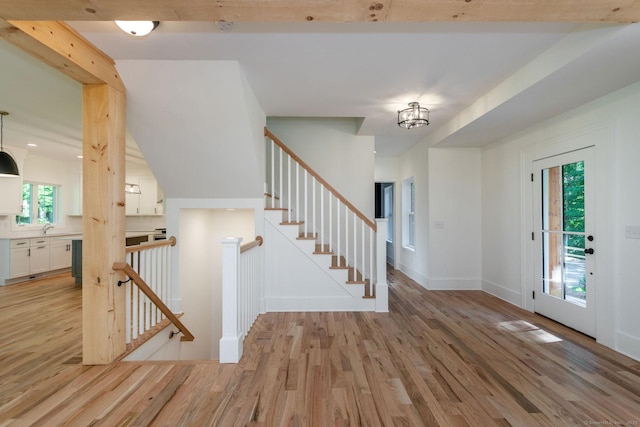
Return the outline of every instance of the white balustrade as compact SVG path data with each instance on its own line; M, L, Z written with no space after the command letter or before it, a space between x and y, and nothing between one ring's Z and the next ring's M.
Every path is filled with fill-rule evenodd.
M175 238L160 244L156 243L151 245L143 244L127 247L127 262L160 300L166 305L170 299L170 294L172 287L171 283L172 247L175 243ZM125 339L127 344L134 340L163 321L166 317L162 312L132 281L127 281L126 286L126 328Z
M268 186L273 192L276 187L280 189L279 207L288 210L288 221L305 222L301 228L305 237L312 235L316 237L321 251L326 251L327 246L337 259L337 265L342 265L342 258L353 270L350 280L369 284L364 296L373 296L375 283L386 284L386 273L381 275L380 271L386 271L386 257L379 254L380 249L378 243L380 231L373 222L367 219L334 189L329 185L276 138L266 131L271 170L267 172ZM300 167L305 176L300 180ZM311 179L307 181L307 174L311 175ZM286 187L286 195L281 193ZM387 250L383 247L382 255Z

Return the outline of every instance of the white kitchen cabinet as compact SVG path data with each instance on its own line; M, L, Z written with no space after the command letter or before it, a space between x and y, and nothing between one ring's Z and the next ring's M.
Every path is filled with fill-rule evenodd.
M20 214L22 210L22 179L19 175L18 177L4 177L0 179L0 214Z
M29 274L35 274L49 271L50 260L49 259L50 252L49 243L49 239L45 237L40 238L34 238L30 239L29 268Z
M20 239L18 240L11 240L10 245L10 272L9 277L12 278L29 275L29 254L30 250L29 245L29 239Z
M133 194L127 193L125 199L126 204L125 211L126 215L158 215L163 213L159 210L158 197L159 190L155 179L142 177L138 178L134 177L127 177L126 182L130 184L137 184L140 189L140 194Z
M17 239L11 240L10 259L10 278L14 278L46 272L50 270L50 257L49 239L45 237L25 239Z
M63 240L51 238L49 246L50 254L49 270L54 270L66 268L71 268L72 253L71 248L72 245L71 240Z
M141 194L140 195L139 213L142 215L153 215L158 214L157 207L157 199L158 192L157 183L154 179L142 178L140 181Z

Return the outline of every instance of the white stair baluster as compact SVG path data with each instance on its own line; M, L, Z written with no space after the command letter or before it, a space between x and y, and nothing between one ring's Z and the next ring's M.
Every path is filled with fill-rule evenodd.
M348 208L345 204L345 260L346 266L349 266L349 223Z
M341 212L340 205L341 207L341 202L338 198L336 205L336 209L337 233L337 250L336 254L337 258L337 266L341 265L340 259L341 249Z
M321 251L323 250L324 242L324 191L324 187L322 184L320 187L320 245Z
M365 258L366 260L365 245L365 224L363 220L359 220L361 221L361 253L362 261L361 268L362 278L364 281L366 270L365 265L366 267Z
M271 195L271 207L275 209L275 202L276 198L275 189L275 143L274 141L270 139L271 145L271 186L270 190L272 194Z
M296 217L296 222L300 222L299 209L299 198L300 194L299 173L299 163L297 162L295 163L296 167L296 181L295 190L296 198L295 196L296 202L296 212L295 219Z
M328 241L330 251L333 247L333 242L332 238L333 234L332 223L333 215L332 204L333 196L330 192L328 195L329 199L328 214L329 218L328 223L329 243Z
M305 219L304 226L304 237L307 238L308 236L308 222L309 218L308 211L308 173L306 169L305 168L304 175L304 221Z
M283 176L283 151L280 147L279 152L279 208L283 208Z
M291 222L293 217L291 212L293 207L292 203L291 190L291 156L287 154L287 201L288 217L287 221Z

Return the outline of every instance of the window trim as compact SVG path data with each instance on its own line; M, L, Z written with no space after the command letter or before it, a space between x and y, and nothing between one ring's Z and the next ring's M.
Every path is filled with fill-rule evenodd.
M415 182L414 177L406 178L402 183L402 247L415 252Z

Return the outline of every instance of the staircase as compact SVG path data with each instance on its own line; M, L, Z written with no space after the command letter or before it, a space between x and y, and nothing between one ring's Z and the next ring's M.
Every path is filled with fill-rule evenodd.
M386 259L385 246L386 237L377 232L377 225L367 218L271 133L265 129L267 139L268 165L265 216L265 240L269 244L266 252L267 280L267 311L387 311Z

